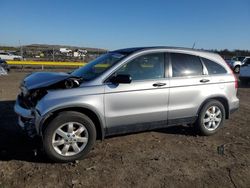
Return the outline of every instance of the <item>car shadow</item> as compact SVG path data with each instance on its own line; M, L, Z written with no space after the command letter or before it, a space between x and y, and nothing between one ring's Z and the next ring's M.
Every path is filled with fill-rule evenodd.
M250 88L250 82L246 83L243 84L239 82L239 88Z
M15 101L0 101L0 161L20 160L23 161L39 163L50 163L50 161L46 158L41 150L41 143L40 139L31 139L25 135L21 128L17 124L17 116L13 109ZM195 136L196 134L190 126L174 126L170 127L161 129L153 130L154 132L158 132L168 134ZM123 134L114 136L110 136L107 138L130 135L136 133L130 133L128 134ZM149 131L143 131L146 132L151 132Z
M13 109L14 105L14 101L0 101L0 161L19 160L33 162L46 162L46 160L41 154L37 154L40 152L40 140L38 139L30 139L24 134L22 130L17 124L17 116L14 111Z
M167 134L183 135L187 136L191 136L196 137L197 135L197 134L193 127L188 125L174 125L176 126L171 126L163 128L150 130L141 131L137 132L128 133L124 133L113 135L111 135L105 138L111 138L120 137L125 136L137 134L149 132L155 132Z
M197 134L195 130L194 130L193 126L185 125L175 125L177 126L172 126L165 128L157 130L155 131L158 132L169 134L183 135L188 136L195 136L196 138Z

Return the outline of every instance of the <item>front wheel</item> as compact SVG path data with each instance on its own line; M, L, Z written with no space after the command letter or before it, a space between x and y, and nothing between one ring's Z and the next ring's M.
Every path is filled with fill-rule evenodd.
M96 138L96 130L94 124L90 118L85 115L81 113L71 111L73 112L62 112L51 121L48 125L44 132L43 138L43 144L45 152L50 159L56 162L69 162L80 159L86 156L91 149L95 142Z
M206 135L206 136L214 134L222 127L225 119L225 109L222 103L216 100L211 100L203 106L199 114L196 124L196 128L201 135Z

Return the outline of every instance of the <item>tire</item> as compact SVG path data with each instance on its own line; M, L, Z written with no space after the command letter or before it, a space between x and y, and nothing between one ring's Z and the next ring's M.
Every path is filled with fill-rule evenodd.
M240 66L238 65L234 67L234 72L238 74L240 71Z
M92 148L96 140L96 131L95 126L92 120L87 116L81 113L72 111L66 111L68 112L63 112L58 115L49 123L44 132L43 137L43 145L45 153L48 157L50 159L55 162L70 162L84 158L89 152ZM74 128L68 128L71 126ZM80 142L74 142L77 140ZM56 143L59 146L55 146ZM76 148L77 150L73 149Z
M199 134L202 135L207 136L215 134L219 129L223 126L225 118L225 108L222 103L216 100L211 100L204 105L200 111L198 118L195 124L195 127ZM213 117L208 116L208 113L210 113L214 116ZM218 114L220 111L220 115L216 116L217 112ZM215 112L213 112L213 109L215 109ZM220 121L217 120L221 119L220 120ZM214 125L213 123L214 120ZM210 123L211 121L211 125Z

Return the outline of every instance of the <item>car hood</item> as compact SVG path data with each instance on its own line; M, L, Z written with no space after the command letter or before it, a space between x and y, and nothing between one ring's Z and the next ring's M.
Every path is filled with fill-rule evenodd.
M37 72L32 74L31 74L26 77L23 81L22 86L26 87L28 90L40 88L45 87L47 87L51 85L67 79L74 76L71 75L66 73L62 73L44 72Z

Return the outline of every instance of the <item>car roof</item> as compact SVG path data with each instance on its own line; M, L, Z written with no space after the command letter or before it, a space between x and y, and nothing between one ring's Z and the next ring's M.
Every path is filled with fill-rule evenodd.
M109 52L114 53L118 53L127 54L131 54L135 52L147 50L155 49L159 49L176 50L185 50L197 52L203 52L212 53L212 52L204 50L189 48L181 47L177 47L161 46L152 46L148 47L136 47L120 49L112 51Z
M197 56L208 59L210 60L218 63L225 67L226 61L218 54L210 51L197 49L180 47L176 47L160 46L154 46L152 47L142 47L128 48L116 50L110 52L125 54L125 55L129 55L134 53L141 52L149 50L156 50L162 51L166 50L166 52L175 53L183 53Z
M235 56L232 58L250 58L250 56Z

